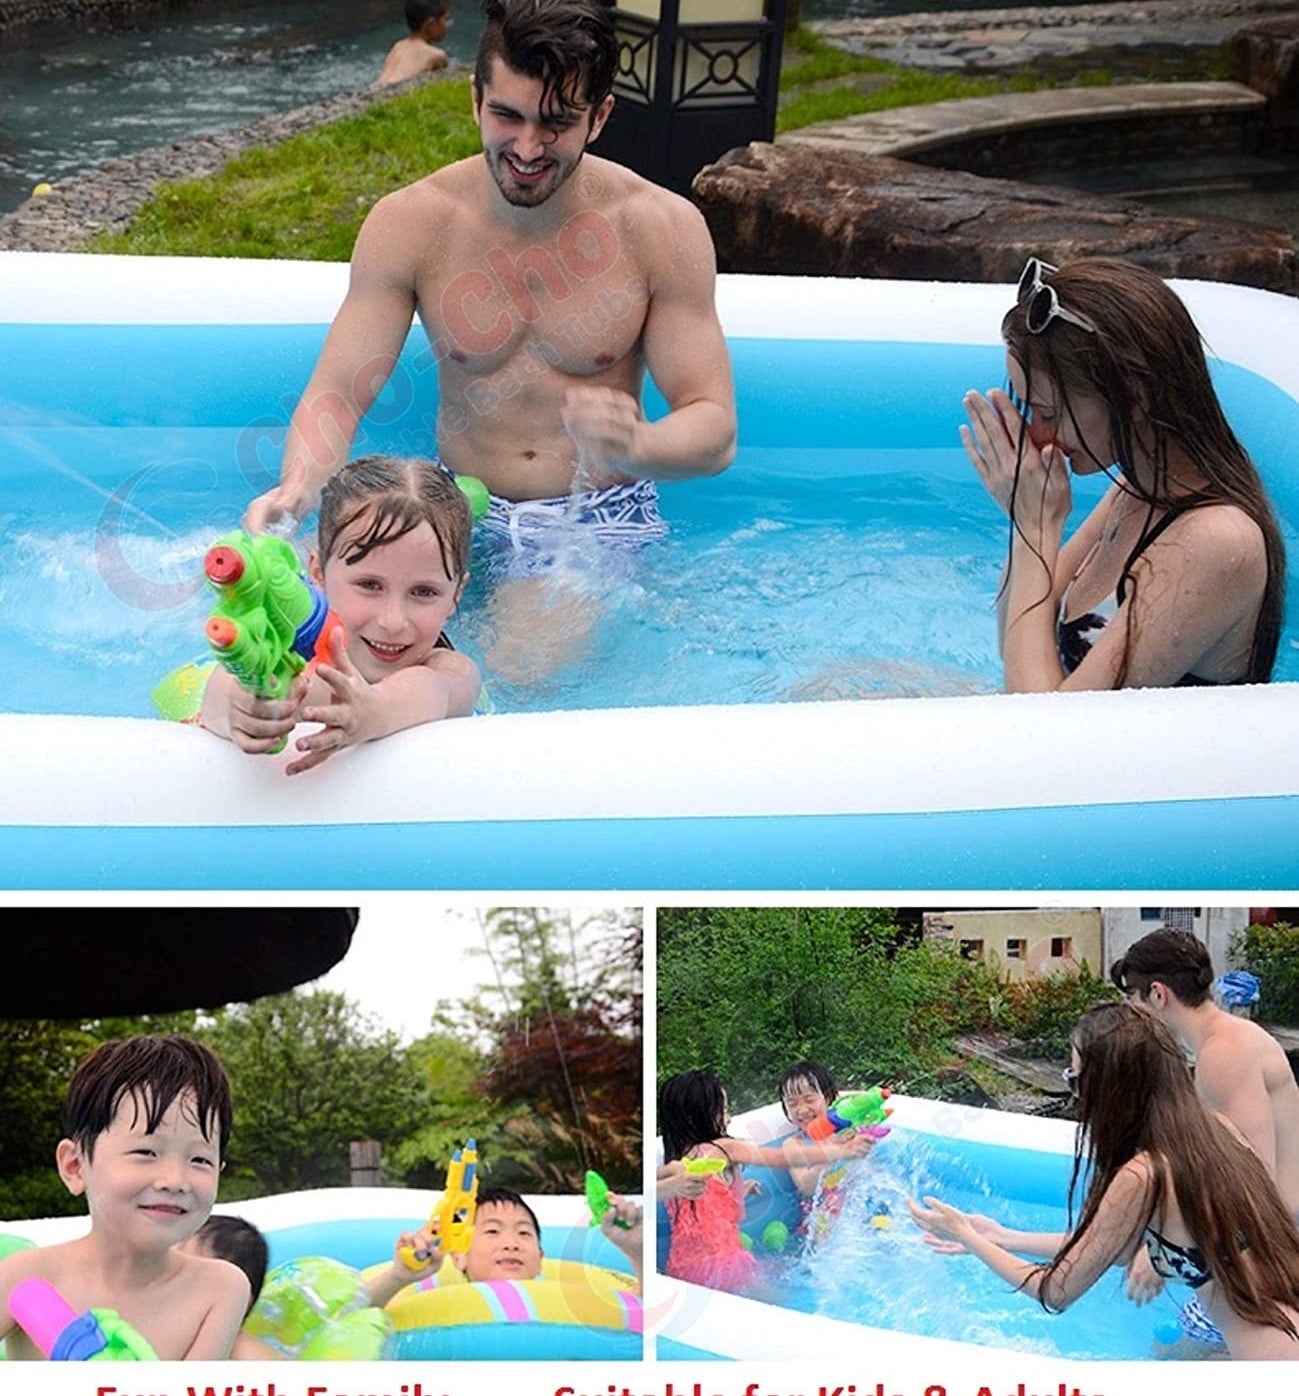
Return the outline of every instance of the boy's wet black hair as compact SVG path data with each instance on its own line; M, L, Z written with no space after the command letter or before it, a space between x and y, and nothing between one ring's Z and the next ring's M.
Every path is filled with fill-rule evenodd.
M536 1215L520 1194L510 1189L502 1187L488 1187L479 1189L476 1206L480 1212L485 1205L494 1204L505 1206L512 1206L522 1209L530 1219L540 1244L541 1236L541 1226Z
M240 1217L212 1214L198 1231L196 1239L206 1255L229 1262L241 1270L249 1280L250 1296L246 1312L251 1311L263 1287L269 1259L269 1248L264 1235L256 1226Z
M68 1087L63 1108L63 1132L91 1160L97 1138L110 1127L122 1101L130 1097L144 1116L147 1130L154 1133L173 1103L188 1094L194 1095L198 1126L204 1138L211 1142L214 1125L218 1154L225 1157L231 1126L233 1109L229 1079L218 1057L205 1045L181 1035L144 1035L104 1042L79 1064Z
M444 17L449 11L448 0L405 0L404 11L406 21L411 32L416 33L427 21Z
M803 1083L808 1083L814 1086L824 1097L828 1106L832 1104L838 1092L837 1087L828 1069L821 1063L809 1059L794 1063L782 1075L779 1086L782 1107L787 1119L789 1115L785 1102L786 1095L791 1086Z
M1214 976L1210 957L1206 945L1190 932L1169 930L1165 928L1150 933L1134 943L1111 967L1110 979L1125 994L1136 994L1142 999L1147 998L1152 984L1157 981L1164 984L1180 1002L1189 1007L1196 1007L1208 999Z

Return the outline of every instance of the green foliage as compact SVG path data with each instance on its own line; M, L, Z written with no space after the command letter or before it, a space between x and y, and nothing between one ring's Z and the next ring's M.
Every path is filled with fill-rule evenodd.
M639 910L600 912L582 919L537 907L489 910L483 922L484 951L493 981L468 1002L441 1005L440 1029L457 1041L481 1043L481 1070L470 1086L467 1104L487 1171L496 1184L547 1192L580 1191L586 1168L599 1170L616 1190L639 1187L641 1139L641 976L642 930ZM396 1157L404 1164L416 1164L431 1140L423 1133L406 1141Z
M843 1085L886 1084L904 1088L946 1061L958 1031L989 1021L997 981L985 965L960 959L950 945L931 941L912 942L887 911L846 908L780 909L662 908L658 917L658 993L659 1081L686 1069L714 1069L726 1083L734 1110L745 1109L773 1099L783 1068L806 1056L824 1062Z
M1230 948L1233 958L1260 980L1260 999L1256 1015L1263 1021L1283 1026L1299 1027L1299 927L1278 923L1272 926L1252 925L1233 937Z
M235 1175L245 1171L267 1192L346 1184L349 1179L349 1143L354 1140L396 1141L416 1130L429 1104L427 1085L391 1032L379 1029L340 993L298 992L269 997L228 1010L214 1027L200 1033L226 1064L235 1091L236 1113L228 1166Z
M347 261L364 215L381 196L479 150L477 131L472 120L468 78L451 78L378 103L363 112L267 148L253 149L231 160L220 173L210 178L164 185L135 216L126 232L97 234L86 247L93 252Z
M1085 1008L1099 1001L1118 999L1122 995L1109 980L1095 974L1084 961L1076 973L1057 972L1003 985L994 1012L995 1025L1021 1041L1032 1054L1049 1057L1068 1056L1071 1031Z

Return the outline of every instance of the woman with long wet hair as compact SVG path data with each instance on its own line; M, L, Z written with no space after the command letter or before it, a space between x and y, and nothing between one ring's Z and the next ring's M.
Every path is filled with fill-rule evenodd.
M1075 1192L1085 1171L1088 1182L1077 1226L1060 1236L1015 1232L928 1198L910 1205L914 1217L943 1251L968 1250L1005 1280L1041 1302L1047 1312L1059 1312L1094 1285L1112 1264L1126 1264L1137 1246L1144 1245L1158 1274L1191 1286L1222 1333L1232 1357L1299 1360L1299 1234L1263 1164L1225 1118L1208 1109L1197 1094L1184 1053L1170 1030L1147 1010L1122 1001L1094 1006L1082 1016L1073 1035L1073 1073L1080 1126L1069 1193L1069 1216L1073 1218ZM1022 1259L1014 1250L1053 1256L1045 1265Z
M1010 547L998 607L1006 690L1031 691L1266 682L1271 676L1281 628L1285 559L1281 534L1256 469L1228 424L1212 385L1199 333L1181 301L1157 274L1119 260L1085 258L1058 269L1031 257L1001 328L1007 349L1008 388L966 395L962 443L988 491L1010 518ZM1070 474L1106 473L1113 485L1068 541L1063 536L1071 505Z

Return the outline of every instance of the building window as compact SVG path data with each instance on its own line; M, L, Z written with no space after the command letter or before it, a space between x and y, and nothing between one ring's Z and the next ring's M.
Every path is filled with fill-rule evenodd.
M1052 937L1050 954L1052 958L1068 958L1072 955L1071 937Z
M1161 922L1163 918L1163 911L1161 908L1143 907L1140 910L1140 920L1144 922Z
M962 939L959 943L959 952L962 959L973 960L982 959L984 947L984 942L980 939Z
M1195 929L1195 921L1199 912L1199 908L1179 908L1162 908L1162 917L1165 928L1171 931L1194 933Z
M1006 959L1021 959L1025 958L1027 943L1025 939L1010 938L1006 943Z

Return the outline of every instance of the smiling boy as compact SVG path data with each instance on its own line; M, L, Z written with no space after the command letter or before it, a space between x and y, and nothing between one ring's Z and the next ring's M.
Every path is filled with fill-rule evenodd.
M469 1282L481 1282L544 1279L540 1223L522 1196L509 1188L491 1187L480 1189L471 1244L463 1254L453 1254L452 1262ZM444 1259L436 1247L436 1232L426 1229L403 1233L397 1238L392 1266L367 1280L370 1303L381 1308L408 1283L436 1271ZM616 1194L610 1194L610 1206L601 1220L602 1233L630 1260L638 1288L642 1278L643 1212L638 1205ZM429 1258L423 1268L414 1272L403 1268L397 1255L404 1247L412 1247Z
M0 1263L0 1333L11 1359L36 1359L42 1354L8 1314L8 1295L20 1281L36 1276L53 1286L77 1314L96 1307L111 1308L141 1333L161 1360L228 1358L249 1300L249 1284L242 1272L228 1262L183 1253L178 1247L201 1228L213 1206L233 1112L229 1083L221 1063L207 1047L180 1036L143 1036L101 1044L75 1071L64 1103L64 1133L56 1149L56 1167L70 1193L86 1196L91 1222L89 1234L68 1243L22 1251Z

